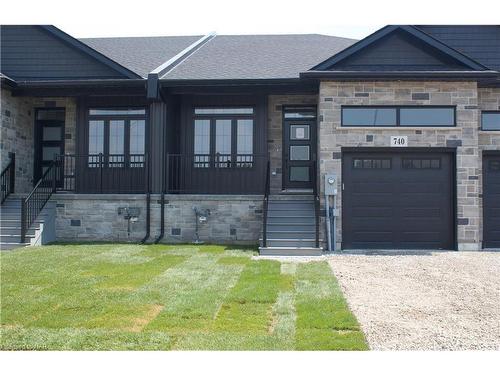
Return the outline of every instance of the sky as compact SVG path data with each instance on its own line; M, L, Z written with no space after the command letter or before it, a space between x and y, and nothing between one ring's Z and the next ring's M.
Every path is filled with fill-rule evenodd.
M460 0L420 0L416 1L398 0L355 0L244 0L174 0L43 0L3 0L0 15L0 24L52 24L75 37L198 35L214 31L218 34L257 34L316 33L360 39L388 24L468 24L473 23L500 24L500 0L482 0L477 7L464 6Z

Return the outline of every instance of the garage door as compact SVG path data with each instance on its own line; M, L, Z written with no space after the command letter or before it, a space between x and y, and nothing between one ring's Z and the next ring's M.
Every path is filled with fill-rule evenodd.
M483 244L484 248L500 248L500 155L485 155L483 159L484 187L483 192L484 222L483 229L484 233Z
M452 178L453 174L453 154L428 151L426 152L360 152L343 154L343 204L342 208L343 230L343 248L348 249L454 249L454 219Z

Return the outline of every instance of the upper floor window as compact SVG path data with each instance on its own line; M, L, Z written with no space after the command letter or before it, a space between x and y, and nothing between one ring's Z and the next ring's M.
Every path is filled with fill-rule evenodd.
M101 164L108 167L143 167L145 159L146 137L146 110L143 108L116 108L112 109L89 109L88 138L89 167L97 167Z
M455 107L446 106L349 106L342 106L341 126L378 127L390 127L394 126L409 127L452 127L456 125L455 112Z
M500 111L483 111L482 113L481 124L481 129L484 130L491 130L500 131Z
M253 167L254 134L254 107L207 107L207 108L194 108L194 166L198 168L207 168L213 166L219 168L244 167Z

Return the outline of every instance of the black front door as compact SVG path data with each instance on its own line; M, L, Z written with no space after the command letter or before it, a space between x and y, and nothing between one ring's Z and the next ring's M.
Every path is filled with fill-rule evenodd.
M39 109L36 111L35 132L35 151L34 174L34 183L35 185L50 165L56 155L62 155L64 152L64 129L65 109Z
M316 121L314 112L314 119L301 118L293 119L286 119L286 111L283 126L283 189L312 189L315 182L315 178L316 148Z

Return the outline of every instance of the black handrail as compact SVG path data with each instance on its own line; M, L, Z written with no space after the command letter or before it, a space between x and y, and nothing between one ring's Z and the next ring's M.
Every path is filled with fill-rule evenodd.
M265 187L263 205L263 247L267 247L267 227L268 207L270 191L270 159L269 156L266 165L266 170Z
M21 213L21 243L25 243L26 234L28 230L43 209L45 205L52 195L56 191L57 175L56 161L52 161L48 168L44 173L33 189L26 198L22 200Z
M0 179L1 193L1 200L0 204L3 204L6 199L10 194L14 192L15 188L15 153L9 153L10 161L1 173Z
M313 188L313 192L315 204L315 238L316 248L319 248L319 227L320 205L320 201L318 185L317 166L317 162L316 158L314 158L313 163L313 173L314 179Z

